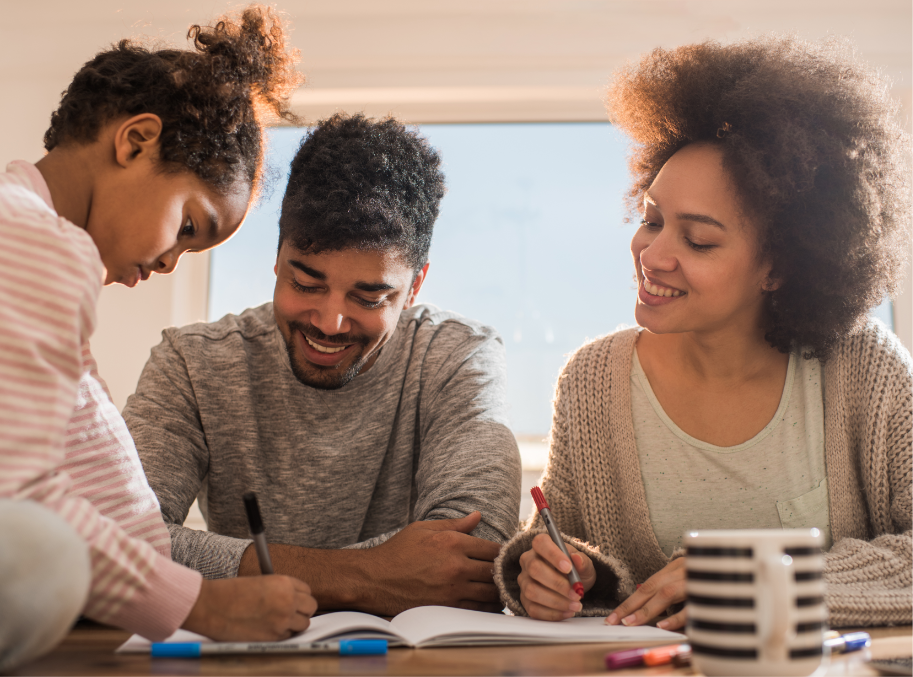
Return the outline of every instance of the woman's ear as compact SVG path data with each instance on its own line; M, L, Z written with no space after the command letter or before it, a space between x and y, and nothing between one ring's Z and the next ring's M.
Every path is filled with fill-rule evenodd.
M125 168L133 161L146 154L151 159L158 159L159 141L162 129L161 119L156 114L146 113L131 117L122 123L116 130L114 135L115 157L117 164Z
M762 283L762 290L765 292L772 292L778 290L782 285L782 281L779 279L774 279L770 277L768 273L765 277Z

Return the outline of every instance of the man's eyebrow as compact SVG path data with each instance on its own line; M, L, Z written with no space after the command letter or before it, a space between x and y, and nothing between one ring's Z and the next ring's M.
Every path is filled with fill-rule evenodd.
M354 286L357 289L368 292L374 292L394 290L395 286L385 283L378 283L356 282Z
M291 266L318 280L324 281L326 278L325 274L302 263L293 259L289 259L288 261Z
M678 219L711 225L719 228L725 231L726 227L721 223L715 219L707 215L688 213L679 213L675 215Z

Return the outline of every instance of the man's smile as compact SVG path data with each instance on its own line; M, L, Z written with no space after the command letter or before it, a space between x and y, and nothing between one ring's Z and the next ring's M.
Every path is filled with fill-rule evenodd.
M305 339L310 346L319 352L328 354L332 354L340 352L346 349L349 345L343 345L335 347L323 346L305 335Z

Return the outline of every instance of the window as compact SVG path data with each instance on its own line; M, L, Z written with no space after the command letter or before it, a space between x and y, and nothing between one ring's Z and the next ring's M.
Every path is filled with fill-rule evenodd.
M625 141L608 123L572 123L564 124L487 124L425 125L421 130L442 155L448 188L435 229L429 275L418 300L461 313L498 328L507 347L511 422L518 436L542 439L550 427L552 387L567 355L589 338L609 332L622 323L633 324L634 296L629 245L633 225L623 223L621 196L626 184ZM213 251L210 317L214 319L272 299L278 216L285 182L277 180L270 198L262 202L232 241ZM305 131L300 129L278 128L270 132L270 165L285 171Z
M448 187L432 243L429 276L418 299L493 325L502 335L507 351L512 426L524 449L524 464L532 467L544 461L544 448L522 442L542 439L549 431L554 383L567 355L586 340L634 323L635 289L629 244L635 225L625 222L621 196L627 185L626 140L607 123L424 125L422 131L442 154ZM209 318L214 319L272 299L279 215L287 168L306 130L279 127L270 131L269 164L276 175L273 188L231 241L213 251ZM889 302L875 312L891 326Z

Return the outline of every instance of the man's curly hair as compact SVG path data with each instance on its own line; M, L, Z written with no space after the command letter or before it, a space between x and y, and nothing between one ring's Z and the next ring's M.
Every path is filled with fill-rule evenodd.
M759 226L758 256L772 264L771 278L781 284L766 295L765 340L782 352L801 349L806 357L826 358L837 340L863 325L868 311L898 289L909 239L910 195L909 138L896 121L897 104L889 97L888 83L859 61L851 49L837 40L812 45L792 37L769 36L724 46L712 41L673 49L658 49L617 73L606 98L611 120L635 142L629 164L634 180L627 199L632 211L671 155L690 143L708 142L720 150L743 207Z
M123 39L110 49L99 53L79 70L66 91L45 135L45 148L49 151L62 144L94 142L103 125L120 117L151 112L163 120L158 158L163 171L189 171L220 192L242 177L255 190L261 178L263 153L262 126L271 119L298 120L288 110L288 98L303 79L295 69L297 51L286 48L286 36L281 21L272 9L252 4L235 17L224 17L212 27L191 26L187 37L193 41L194 50L161 49L153 50Z
M433 228L445 190L440 156L417 131L408 129L394 119L373 120L361 115L336 114L316 125L304 139L291 165L280 217L279 248L286 242L302 251L317 253L351 248L365 250L397 250L415 271L427 262Z

